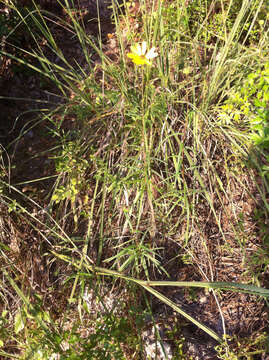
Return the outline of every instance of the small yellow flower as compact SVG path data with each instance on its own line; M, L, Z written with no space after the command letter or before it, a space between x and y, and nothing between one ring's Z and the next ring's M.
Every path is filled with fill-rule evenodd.
M151 48L147 53L147 45L145 41L144 42L143 40L142 45L138 44L136 44L133 46L131 46L131 53L128 53L127 56L128 57L137 65L152 65L152 61L151 60L158 56L157 52L155 47Z

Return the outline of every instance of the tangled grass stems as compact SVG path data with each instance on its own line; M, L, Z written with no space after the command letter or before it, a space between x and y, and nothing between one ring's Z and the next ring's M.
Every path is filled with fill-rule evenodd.
M259 61L256 55L265 53L268 39L267 21L262 12L265 2L261 0L253 2L219 1L220 7L214 2L208 7L197 0L185 7L180 1L164 4L160 1L141 1L139 9L131 10L124 1L126 16L119 15L120 10L113 5L116 49L116 59L111 61L101 41L102 25L99 15L97 40L86 34L85 25L72 11L67 0L65 6L70 23L60 19L48 20L49 15L36 7L25 16L14 4L12 8L20 18L18 25L9 32L7 45L12 47L12 35L25 24L36 46L31 50L13 46L15 54L3 49L1 53L51 80L67 101L65 109L61 107L58 112L62 120L55 126L56 113L44 116L53 124L53 133L58 142L52 157L55 162L57 180L47 194L50 199L46 211L36 201L19 190L22 182L15 184L2 182L1 202L12 216L17 216L48 243L49 249L46 253L54 263L57 258L67 263L66 279L73 282L68 290L69 309L77 302L79 316L82 324L85 288L91 275L108 276L137 284L199 327L216 340L222 342L221 336L186 313L173 301L153 287L166 286L203 287L207 289L237 291L268 298L268 290L252 286L253 279L247 279L248 284L218 281L218 271L214 271L214 259L220 259L224 246L235 246L232 239L238 239L243 263L246 255L246 239L240 240L242 232L237 224L242 221L232 198L232 184L255 197L240 178L236 179L234 168L242 166L253 144L248 132L248 117L237 123L225 123L220 119L219 110L231 92L250 71L254 71ZM150 281L157 274L175 276L179 268L174 261L175 269L166 269L162 260L170 246L167 237L179 243L182 250L172 258L183 258L194 251L194 242L199 249L192 260L193 269L201 268L209 282ZM50 21L56 22L77 38L84 59L81 64L77 59L71 62L61 49L49 25ZM29 299L6 270L5 276L20 300L28 307L32 306ZM46 346L53 352L63 353L63 349L56 343L65 337L55 325L54 336ZM268 184L264 178L261 186L256 182L263 202L268 211L266 192ZM154 59L150 59L144 45L139 48L136 44L144 44L158 49L158 57L153 50ZM64 129L65 120L75 119L75 131ZM127 57L129 47L136 52L136 62L131 64ZM32 208L45 211L45 220L39 220ZM223 215L230 218L230 226L224 230ZM20 278L20 272L13 267L10 257L9 269ZM58 56L60 65L49 59L48 53ZM209 262L207 269L199 255L199 250ZM259 37L257 48L250 48L255 36ZM77 354L80 350L72 345L69 353ZM136 68L139 61L152 67ZM213 240L207 226L216 229ZM41 38L46 39L47 47L41 47ZM107 341L111 349L118 353L112 342ZM256 167L261 175L262 165L256 162ZM31 185L44 179L30 179ZM16 51L21 51L23 58L16 56ZM261 26L265 31L256 35ZM98 61L93 60L93 53L98 57ZM38 31L34 32L30 20ZM109 264L106 270L101 264ZM8 196L7 189L12 191Z

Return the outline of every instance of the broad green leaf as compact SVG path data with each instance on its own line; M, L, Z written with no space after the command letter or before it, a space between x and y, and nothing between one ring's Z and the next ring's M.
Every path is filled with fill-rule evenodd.
M24 327L24 323L21 312L19 310L15 316L14 326L14 330L17 335Z

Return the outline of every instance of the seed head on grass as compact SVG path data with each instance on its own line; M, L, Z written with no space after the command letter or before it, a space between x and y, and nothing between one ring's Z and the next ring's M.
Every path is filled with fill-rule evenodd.
M157 52L155 47L153 47L147 51L147 43L143 40L142 45L138 44L138 43L132 46L131 47L131 52L127 54L127 58L128 56L131 60L132 58L133 63L140 66L141 65L152 65L152 61L151 60L158 56Z

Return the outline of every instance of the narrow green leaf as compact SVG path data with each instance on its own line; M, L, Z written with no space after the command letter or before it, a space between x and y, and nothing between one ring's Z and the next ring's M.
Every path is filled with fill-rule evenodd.
M222 342L222 340L213 330L206 326L201 323L195 319L193 317L177 306L177 304L172 301L165 296L149 286L146 286L142 285L145 289L154 295L160 300L164 303L168 305L177 312L183 316L208 334L217 341Z

